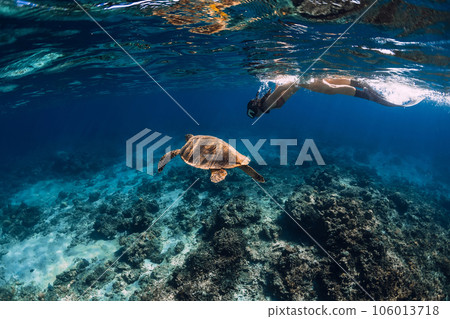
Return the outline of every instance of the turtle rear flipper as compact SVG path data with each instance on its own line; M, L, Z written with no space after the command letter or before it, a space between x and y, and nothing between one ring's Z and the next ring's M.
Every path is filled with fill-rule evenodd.
M211 178L210 178L212 182L217 183L223 180L227 175L227 174L226 170L222 169L211 169Z
M167 153L163 156L161 158L158 163L158 172L161 172L165 166L169 161L180 153L180 150L174 150Z
M265 179L251 167L248 165L239 166L239 168L242 170L251 177L257 181L261 183L264 183L265 181Z

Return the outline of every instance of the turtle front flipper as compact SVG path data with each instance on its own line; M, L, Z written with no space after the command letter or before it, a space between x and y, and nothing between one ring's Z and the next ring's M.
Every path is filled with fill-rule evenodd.
M174 150L167 153L163 156L161 158L158 163L158 172L161 172L165 166L169 161L180 153L180 150Z
M248 165L239 166L239 168L242 170L251 177L257 181L261 183L264 183L265 181L265 179L251 167Z
M217 183L223 180L227 175L227 174L226 170L222 169L211 169L211 180L213 183Z

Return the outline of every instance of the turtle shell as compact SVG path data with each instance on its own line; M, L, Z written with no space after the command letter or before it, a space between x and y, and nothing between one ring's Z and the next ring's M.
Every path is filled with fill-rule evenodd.
M249 158L241 154L233 147L221 139L211 136L197 135L189 138L185 145L181 148L180 153L181 158L188 164L197 168L204 169L226 169L246 165L250 162Z

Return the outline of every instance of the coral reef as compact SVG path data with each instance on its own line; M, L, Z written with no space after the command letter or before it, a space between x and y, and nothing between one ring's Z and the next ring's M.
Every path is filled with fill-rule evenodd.
M301 179L293 179L277 168L267 168L266 174L284 182L280 183L267 182L266 188L291 217L286 214L245 176L229 172L228 183L212 184L204 172L174 165L166 173L165 179L178 182L163 182L147 177L139 178L134 174L124 175L114 183L90 179L80 184L85 192L60 188L52 197L45 209L28 204L15 205L7 204L2 207L2 255L11 259L9 240L21 241L33 234L44 237L27 244L34 247L43 241L51 240L68 255L60 257L61 262L71 263L53 276L23 276L24 272L43 274L45 270L31 264L16 275L5 277L0 288L0 298L6 300L366 300L370 298L361 287L377 300L444 300L449 297L448 220L449 200L445 195L394 178L389 183L379 177L375 170L363 165L346 166L337 159L325 167L291 167ZM166 210L174 201L196 178L200 178L177 204ZM32 278L46 280L45 286L33 285ZM55 233L59 228L71 237ZM301 229L299 225L315 239L317 244Z
M425 269L430 268L436 260L424 260L423 256L414 252L418 246L425 247L435 240L445 244L446 239L425 231L419 226L432 216L430 207L421 203L419 198L415 204L415 213L405 217L410 205L401 193L388 190L378 193L371 184L368 189L372 196L368 197L365 190L358 187L346 187L342 189L324 172L316 173L305 179L309 185L304 185L293 194L286 203L286 209L299 224L303 225L312 236L321 242L324 248L342 266L377 300L410 300L443 299L446 293L445 274L441 276L439 285L434 278L436 274ZM320 276L321 291L326 292L325 298L331 300L360 300L369 297L347 278L338 275L343 271L330 262ZM445 251L436 251L432 254L438 259ZM411 237L410 228L415 229L415 234ZM324 189L324 180L328 181L328 187ZM439 249L446 249L444 244ZM290 220L282 222L286 225ZM417 214L420 209L423 214ZM342 282L336 279L342 277Z
M147 229L150 225L155 216L155 213L159 211L159 207L156 201L147 201L141 198L140 198L129 208L121 211L116 207L106 204L102 204L98 209L97 217L94 224L94 231L93 233L94 237L104 239L112 239L119 233L123 232L132 233L141 232Z
M38 223L40 219L42 214L41 210L37 207L29 206L24 203L18 206L12 205L8 205L2 209L2 213L0 219L2 228L2 232L11 236L19 240L22 240L29 236L33 234L32 229Z

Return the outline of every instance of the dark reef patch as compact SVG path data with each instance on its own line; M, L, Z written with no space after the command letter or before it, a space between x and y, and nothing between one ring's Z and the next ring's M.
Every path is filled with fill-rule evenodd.
M169 285L176 290L175 297L176 300L232 300L235 287L243 266L244 261L246 240L241 231L237 230L222 229L215 234L212 242L202 245L188 257L185 264L182 268L175 270Z
M208 224L206 230L210 232L220 229L223 227L227 228L246 227L253 223L257 222L261 217L261 211L257 204L245 196L241 195L233 198L226 202L224 206L215 211L211 220L205 222Z
M144 259L148 259L152 262L159 264L164 260L164 256L161 253L162 244L160 240L160 236L161 234L157 231L153 230L148 232L144 235L134 234L129 236L123 237L119 240L120 245L124 247L115 254L119 256L123 254L123 256L121 260L127 263L133 267L138 268L143 265Z
M318 300L324 292L325 288L320 279L323 268L319 260L323 262L323 258L317 258L311 250L303 250L297 247L290 246L280 247L279 255L274 258L270 266L271 271L267 273L267 282L266 293L276 300Z
M398 192L396 192L388 196L388 197L393 203L398 212L402 214L406 212L407 211L409 206L408 201Z
M364 9L369 4L369 0L361 0L361 2L357 2L348 0L341 1L338 6L325 1L317 2L319 1L305 0L293 0L292 2L294 6L296 11L302 16L309 19L314 20L332 20L347 16L360 11Z
M105 204L100 205L97 210L97 216L93 226L94 230L93 234L94 238L107 239L112 239L119 233L123 232L132 233L141 232L147 229L150 225L155 217L155 213L159 211L159 207L156 201L152 200L148 201L141 198L128 208L124 209L123 210L111 205Z
M162 296L173 295L175 300L232 300L238 283L246 264L248 238L241 229L250 223L259 219L259 213L254 205L248 203L244 197L240 196L227 202L220 208L216 209L215 213L204 223L205 229L202 242L187 258L183 266L176 268L168 282L168 286L162 285L154 285L154 280L148 287L143 289L143 294L139 298L143 300L156 300Z
M7 234L19 240L23 240L33 234L32 228L37 225L41 218L42 212L38 207L29 206L24 203L20 205L8 205L2 208L0 218L3 233Z
M448 240L434 232L427 232L420 226L434 214L424 213L430 209L417 194L413 201L407 201L402 194L385 189L380 193L374 192L369 197L366 190L358 190L359 186L349 187L332 183L333 178L321 171L312 175L306 179L310 185L314 185L314 190L306 185L297 189L285 204L286 209L332 256L342 266L377 300L415 300L442 299L445 295L445 280L436 281L434 273L425 269L433 269L432 264L442 259L438 257L444 251L437 251L424 259L422 248L429 252L431 242L435 240L445 244ZM359 300L369 298L348 276L340 276L342 270L335 264L329 261L318 277L328 300ZM423 213L419 216L412 212L410 216L404 216L409 210ZM437 228L431 222L427 227ZM289 286L280 291L289 291ZM324 181L330 182L326 188ZM446 250L445 245L438 248ZM411 228L416 230L411 234ZM370 187L376 187L371 183ZM287 220L283 225L291 221Z

